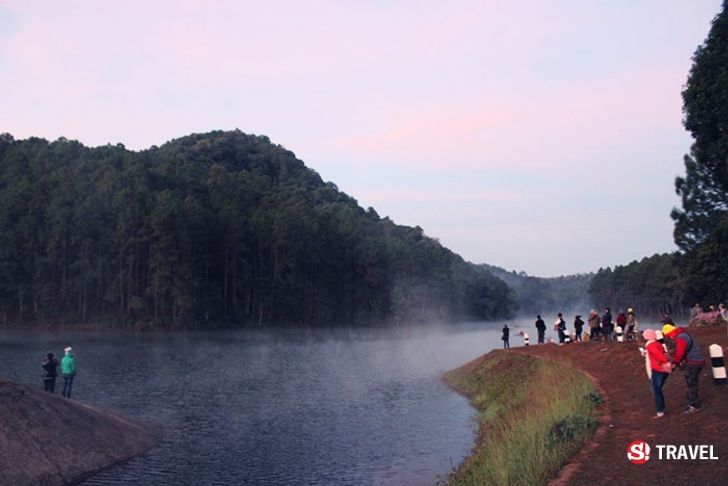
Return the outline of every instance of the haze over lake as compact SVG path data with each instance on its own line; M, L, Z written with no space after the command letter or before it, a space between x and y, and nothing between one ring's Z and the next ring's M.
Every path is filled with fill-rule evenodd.
M73 345L79 367L73 398L162 426L165 440L149 453L88 480L86 484L431 484L466 457L475 441L474 413L465 399L448 389L440 379L441 373L500 346L501 322L400 330L383 329L287 330L126 335L103 333L1 333L0 348L10 380L41 387L40 364L42 356L49 351L59 354L66 344ZM511 345L521 345L513 322Z

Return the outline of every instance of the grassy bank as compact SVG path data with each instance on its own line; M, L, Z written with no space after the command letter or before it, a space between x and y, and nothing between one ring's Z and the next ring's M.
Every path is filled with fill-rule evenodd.
M456 485L537 485L546 483L570 457L576 453L597 425L596 406L601 400L595 389L587 377L569 364L514 352L505 352L498 350L447 373L444 378L449 385L467 397L479 412L479 438L475 451L452 476L449 483Z

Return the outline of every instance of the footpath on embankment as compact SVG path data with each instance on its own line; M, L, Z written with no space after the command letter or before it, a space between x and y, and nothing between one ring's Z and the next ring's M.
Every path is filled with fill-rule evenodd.
M556 473L534 482L525 482L511 476L492 484L611 485L728 485L728 386L714 386L708 348L712 344L718 344L728 351L728 337L724 326L690 327L689 332L695 336L706 358L706 366L700 376L700 393L702 408L699 413L683 414L686 407L686 387L684 374L677 369L665 384L666 412L663 418L654 420L655 406L643 359L635 342L589 342L564 345L548 344L494 351L446 375L446 381L470 398L478 409L477 391L453 384L452 373L469 374L471 382L483 389L491 381L509 381L518 395L530 391L535 402L544 388L538 381L544 378L538 374L524 374L522 368L530 364L522 358L536 359L549 363L549 368L559 370L565 382L573 382L572 391L559 393L572 393L577 397L583 395L584 391L573 392L573 387L583 386L572 376L574 368L589 378L598 396L594 410L598 423L591 427L585 421L584 428L590 428L585 442L577 432L566 438L579 445L561 464ZM689 446L702 445L712 446L716 459L658 459L657 445ZM509 433L505 429L527 417L519 416L503 421L494 435L482 417L478 443L473 455L463 464L473 463L478 455L486 456L493 445L486 441ZM627 446L635 440L644 441L652 447L650 460L642 464L634 464L627 458ZM538 454L549 455L554 440L540 440ZM515 462L526 461L522 453L535 454L532 450L511 450ZM476 484L455 474L453 484ZM484 364L492 369L473 379ZM523 413L520 408L510 408L513 414ZM539 414L538 409L530 408L528 414ZM553 437L553 426L546 433Z
M149 449L158 441L159 434L153 427L82 403L22 385L0 381L0 485L62 485L76 483L99 471L124 461Z

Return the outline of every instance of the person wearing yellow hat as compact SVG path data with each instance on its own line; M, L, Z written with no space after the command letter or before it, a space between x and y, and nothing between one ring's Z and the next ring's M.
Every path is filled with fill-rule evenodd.
M663 335L675 342L675 352L672 360L674 366L678 366L684 370L686 380L688 408L685 413L692 413L700 410L700 402L698 394L699 376L705 364L705 359L699 345L693 336L687 332L684 328L676 326L672 324L664 324L662 330Z

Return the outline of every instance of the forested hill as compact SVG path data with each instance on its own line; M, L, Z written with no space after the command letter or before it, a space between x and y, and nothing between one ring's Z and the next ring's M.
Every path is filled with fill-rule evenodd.
M562 312L580 311L586 313L593 304L589 293L590 283L594 274L580 274L548 278L537 277L528 275L524 272L509 271L496 266L483 264L482 267L504 281L513 289L520 314L525 315L532 315L541 314L550 316Z
M159 325L331 324L416 321L452 318L494 319L509 316L515 308L507 285L483 269L466 262L417 228L401 226L365 208L307 167L289 151L261 136L218 131L187 136L141 152L129 151L122 145L91 148L65 138L52 142L37 138L18 140L7 134L0 136L0 320L6 324L32 322L152 323Z

